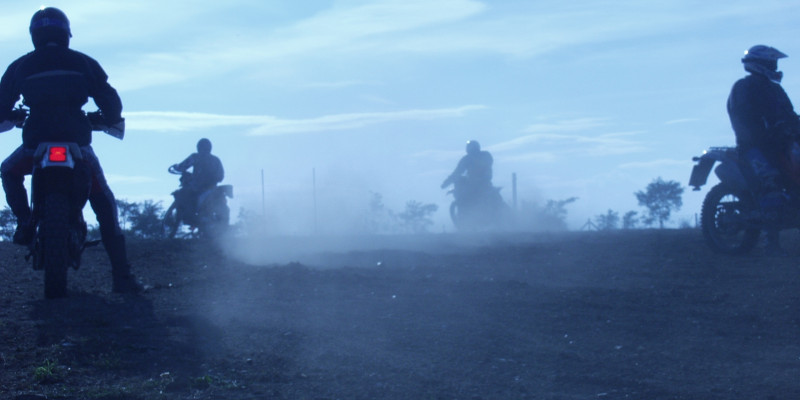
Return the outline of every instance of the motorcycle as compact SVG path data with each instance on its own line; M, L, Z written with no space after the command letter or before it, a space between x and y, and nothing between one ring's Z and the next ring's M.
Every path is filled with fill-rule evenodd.
M714 171L720 182L710 189L703 200L700 220L704 238L709 247L720 253L731 254L746 254L758 244L761 232L765 230L767 218L759 200L762 194L760 181L749 165L741 160L737 149L733 147L711 147L702 156L692 158L695 163L688 183L697 192L706 183L713 166L718 163ZM781 215L771 220L781 220L779 229L800 228L800 195L796 194L790 185L782 190L781 196L788 200L785 207L780 208Z
M455 227L460 231L478 231L495 230L505 228L509 221L510 211L508 205L504 202L500 193L501 187L490 186L483 188L475 188L467 183L466 178L462 178L454 181L454 188L447 193L453 195L454 199L449 208L449 213Z
M44 294L46 298L59 298L67 295L67 274L70 267L76 270L80 267L82 253L86 248L100 244L99 240L87 241L87 226L83 216L83 209L88 199L92 181L90 168L84 163L80 145L72 142L44 142L39 144L34 153L31 183L31 223L34 228L33 239L28 246L30 252L25 256L26 261L32 261L33 270L44 270ZM87 113L93 131L103 131L122 140L122 134L117 134L107 126L100 111ZM22 128L28 115L27 108L18 107L14 111L16 127Z
M172 238L176 236L179 227L183 224L188 225L191 236L198 236L202 238L218 238L227 230L230 220L230 212L227 202L227 198L233 198L233 185L216 185L212 188L201 193L195 201L193 194L188 190L187 186L192 174L187 171L180 171L170 165L168 172L175 175L180 175L179 188L171 193L174 199L162 218L163 224L167 237ZM192 202L196 201L196 207L192 207Z

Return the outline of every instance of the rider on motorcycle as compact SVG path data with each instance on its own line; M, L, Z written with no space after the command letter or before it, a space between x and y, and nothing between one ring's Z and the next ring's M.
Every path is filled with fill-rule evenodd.
M192 171L185 182L182 178L181 196L183 204L187 211L186 214L191 216L196 213L198 205L201 204L201 197L220 182L224 179L224 170L221 162L219 158L211 154L212 145L209 139L203 138L198 141L196 146L197 152L190 155L183 161L178 164L174 164L171 168L180 172L185 172L192 167Z
M768 247L772 250L780 251L778 238L780 214L787 201L781 190L788 178L786 171L782 168L787 151L800 133L800 121L788 96L781 86L782 72L778 71L778 60L788 56L773 47L757 45L747 50L741 61L749 75L739 80L734 84L728 99L727 108L739 151L744 161L750 165L762 184L761 206L766 218Z
M466 144L466 155L461 158L455 169L444 181L441 185L442 190L452 184L457 184L464 187L464 193L468 198L492 189L492 170L493 158L489 152L481 149L479 142L475 140L469 140Z
M11 63L0 81L0 132L14 127L13 109L21 95L30 112L22 131L23 144L12 153L0 166L0 175L7 202L19 222L13 239L16 244L28 245L33 239L35 228L30 224L31 214L23 177L32 173L34 152L39 143L49 141L75 142L80 146L84 161L91 171L92 185L89 200L100 227L102 241L111 261L114 292L140 292L142 287L131 273L126 251L125 238L119 226L116 201L106 181L98 159L91 148L92 126L82 108L90 96L100 109L110 130L120 137L124 131L124 120L121 116L122 104L116 91L107 81L108 77L98 62L86 55L68 48L71 35L69 21L64 13L57 8L49 7L38 10L31 18L29 30L35 49Z

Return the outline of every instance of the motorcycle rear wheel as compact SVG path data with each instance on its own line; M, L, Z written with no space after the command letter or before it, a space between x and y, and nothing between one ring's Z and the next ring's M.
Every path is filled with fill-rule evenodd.
M50 193L44 199L44 206L40 221L38 234L40 243L39 250L41 254L41 264L44 270L44 296L49 299L65 297L67 293L67 272L70 258L69 243L69 202L66 195L59 193Z
M199 217L204 221L200 225L200 237L208 239L219 239L226 233L230 222L230 211L228 205L224 204L218 204L214 209L205 211L206 215Z
M702 232L707 243L715 252L726 254L746 254L757 244L760 234L760 229L756 227L752 221L747 221L747 216L756 210L756 203L752 196L748 193L736 190L724 184L720 183L713 187L707 194L702 204L701 219Z

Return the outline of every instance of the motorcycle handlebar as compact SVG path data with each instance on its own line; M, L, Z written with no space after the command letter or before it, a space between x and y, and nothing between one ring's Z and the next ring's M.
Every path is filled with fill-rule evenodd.
M12 117L11 120L17 128L22 128L23 125L28 115L28 110L21 107L19 107L12 110L11 113Z
M91 112L87 112L86 115L90 122L92 131L102 131L121 140L124 133L119 133L107 124L101 110ZM29 109L20 105L11 111L12 116L11 120L17 128L22 128L29 114Z

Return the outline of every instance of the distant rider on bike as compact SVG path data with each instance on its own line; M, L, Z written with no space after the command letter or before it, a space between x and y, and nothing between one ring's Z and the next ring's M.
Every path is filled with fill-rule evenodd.
M209 139L203 138L198 141L196 146L197 152L190 155L183 161L178 164L174 164L171 168L180 172L187 172L188 168L192 168L192 172L188 176L187 181L182 180L181 196L183 205L187 211L186 215L193 216L197 211L198 206L202 203L202 196L224 179L224 171L223 166L219 158L211 154L212 145Z
M779 234L780 213L788 201L781 190L790 178L784 166L788 150L800 132L800 122L788 96L780 84L783 74L778 69L778 60L788 56L773 47L757 45L747 50L741 61L749 75L739 80L734 84L728 99L727 108L739 151L744 161L750 165L762 184L761 208L765 211L767 237L769 250L780 252Z
M92 126L82 108L90 96L100 109L111 132L120 138L124 132L124 120L121 116L122 104L117 92L107 81L108 77L98 62L86 55L68 48L71 35L69 21L64 13L57 8L48 7L38 10L31 18L29 30L35 50L19 58L9 65L0 82L0 131L13 128L13 108L21 96L30 112L22 131L23 144L12 153L0 166L0 174L8 205L17 218L18 224L13 241L26 246L33 240L34 232L30 222L31 214L23 177L32 173L34 152L39 143L49 141L76 142L81 148L81 152L92 176L92 184L89 201L99 223L102 241L111 261L114 292L140 292L142 287L131 273L126 251L125 239L119 226L116 200L106 181L98 159L92 149Z
M481 149L479 142L475 140L469 140L466 145L466 154L459 161L455 169L444 181L441 185L443 189L452 184L464 185L464 194L469 198L489 190L492 188L492 170L493 158L489 152Z

